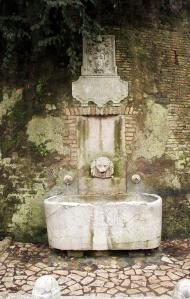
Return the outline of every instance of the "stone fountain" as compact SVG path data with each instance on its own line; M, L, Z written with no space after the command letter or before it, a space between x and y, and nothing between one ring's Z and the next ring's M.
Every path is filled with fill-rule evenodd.
M72 86L72 92L74 99L78 101L85 112L78 116L78 173L77 178L65 175L65 183L69 189L75 179L77 181L77 193L58 195L45 199L45 210L49 243L50 247L65 250L120 250L149 249L158 247L161 239L162 209L162 200L158 195L143 193L127 193L127 176L126 135L128 118L125 113L127 105L128 83L120 79L117 73L115 58L115 38L111 35L102 35L93 40L83 40L83 62L80 78ZM139 175L134 174L131 179L134 184L139 183L141 179Z

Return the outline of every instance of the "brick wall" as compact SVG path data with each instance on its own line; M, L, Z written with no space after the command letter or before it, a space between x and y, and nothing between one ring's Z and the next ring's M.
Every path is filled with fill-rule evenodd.
M190 42L190 34L181 32L149 29L145 30L115 28L113 33L116 35L116 61L119 75L125 80L129 81L129 97L127 102L125 102L118 107L112 107L98 108L94 105L89 105L89 107L81 107L77 104L72 104L64 110L65 118L65 122L69 128L69 136L65 138L64 143L70 145L70 156L65 157L65 163L73 166L77 166L77 136L76 132L77 124L77 120L80 115L114 115L118 114L125 115L126 138L126 154L131 155L134 149L134 141L136 134L136 130L139 125L139 121L146 113L145 109L146 97L151 95L155 101L168 109L168 122L169 136L166 147L165 154L169 156L176 164L176 172L180 173L184 172L190 174ZM131 36L134 37L134 30L136 34L131 43Z
M70 149L70 154L64 158L63 162L63 166L70 166L77 167L78 162L77 157L78 142L77 135L77 128L78 118L81 116L98 116L125 115L125 134L126 154L132 154L132 145L136 130L136 116L138 115L138 111L132 106L125 103L115 107L112 106L108 107L99 108L94 105L90 105L87 107L81 107L76 104L65 109L63 112L65 114L64 121L65 124L68 128L68 136L65 137L63 141L65 145L69 145Z
M147 95L152 97L155 101L168 109L168 119L169 137L167 143L165 154L173 158L176 162L176 171L181 172L190 173L190 85L190 33L179 30L179 32L175 31L148 29L138 29L127 30L129 29L115 28L116 42L116 56L118 71L122 78L129 81L129 98L132 98L132 104L135 109L133 113L137 113L142 114L142 110L145 105ZM139 117L134 118L133 127L131 128L126 117L126 126L135 131L135 118L137 126ZM131 36L134 38L131 43Z

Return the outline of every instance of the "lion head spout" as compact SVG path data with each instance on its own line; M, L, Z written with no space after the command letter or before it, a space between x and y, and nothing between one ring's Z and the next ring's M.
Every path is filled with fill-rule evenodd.
M110 178L112 177L114 173L114 169L113 162L106 157L97 157L91 164L91 173L92 177L103 178Z

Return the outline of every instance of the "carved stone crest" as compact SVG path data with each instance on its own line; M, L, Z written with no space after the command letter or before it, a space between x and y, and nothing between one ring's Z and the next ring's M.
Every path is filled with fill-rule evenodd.
M98 35L95 39L91 40L83 38L83 64L81 70L81 75L78 80L72 83L72 95L76 100L80 101L82 105L88 105L89 101L96 103L100 107L101 107L108 102L112 101L114 105L118 105L120 101L126 99L128 95L128 82L121 80L117 73L117 69L115 59L115 37L112 35Z
M115 50L114 36L106 35L101 36L99 35L93 40L89 40L83 39L83 65L81 71L82 75L116 75L115 54L114 56Z
M110 178L112 177L114 173L114 169L113 162L106 157L97 157L91 164L91 173L92 177L103 178L101 179Z

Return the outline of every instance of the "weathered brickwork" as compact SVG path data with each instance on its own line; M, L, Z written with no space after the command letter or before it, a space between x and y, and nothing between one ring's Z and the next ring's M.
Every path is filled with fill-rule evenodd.
M77 126L78 120L80 116L99 116L99 117L115 115L125 115L125 134L126 154L132 154L132 144L135 136L136 128L136 116L140 112L132 106L125 103L115 107L112 106L108 107L99 108L94 105L90 105L87 107L81 107L76 105L67 108L62 111L65 115L64 121L68 128L68 135L63 139L64 143L70 147L70 154L63 159L63 165L68 165L77 167L78 161L78 146Z
M190 165L189 161L190 157L190 124L189 126L190 114L190 49L189 42L190 38L190 34L181 32L158 30L145 30L135 31L116 28L116 55L118 70L122 78L129 81L130 85L130 92L129 99L131 97L134 107L144 106L148 97L167 108L168 112L167 122L169 131L165 154L169 156L172 160L176 161L176 171L190 173ZM143 108L144 115L147 112ZM139 123L137 116L137 124ZM132 36L132 38L126 38Z
M63 160L63 166L70 166L77 167L77 130L76 125L77 127L77 121L76 116L70 114L68 109L64 119L64 123L68 128L68 136L67 136L63 139L63 143L69 146L70 150L69 155L65 156Z
M132 128L136 128L131 146L131 149L126 142L126 151L130 154L133 161L129 163L128 168L131 172L138 171L143 175L143 179L146 186L145 190L152 192L157 192L163 196L163 237L168 237L190 235L190 228L189 221L190 217L189 194L190 170L190 77L190 34L181 30L175 31L148 29L133 30L116 28L116 53L118 72L123 79L129 81L129 97L131 103L138 112L134 120ZM130 126L126 119L126 126Z
M169 134L166 146L165 154L169 156L172 160L176 162L176 171L181 172L189 173L190 169L189 133L190 133L189 117L190 105L190 64L189 60L190 54L190 48L189 44L190 34L161 30L140 30L140 31L116 28L114 32L116 36L116 59L118 71L122 78L129 82L129 101L119 107L114 107L96 108L93 104L92 106L83 108L74 106L66 109L64 113L70 117L76 115L113 115L117 114L126 115L126 153L131 154L133 149L135 134L137 126L142 126L141 120L146 113L145 103L147 98L151 97L156 102L166 107L168 111L168 115L167 119L168 123ZM73 157L74 161L70 163L75 165L77 156L74 152L74 147L76 150L77 142L76 139L73 148ZM76 116L73 120L73 127L77 122ZM74 138L73 134L70 139Z

